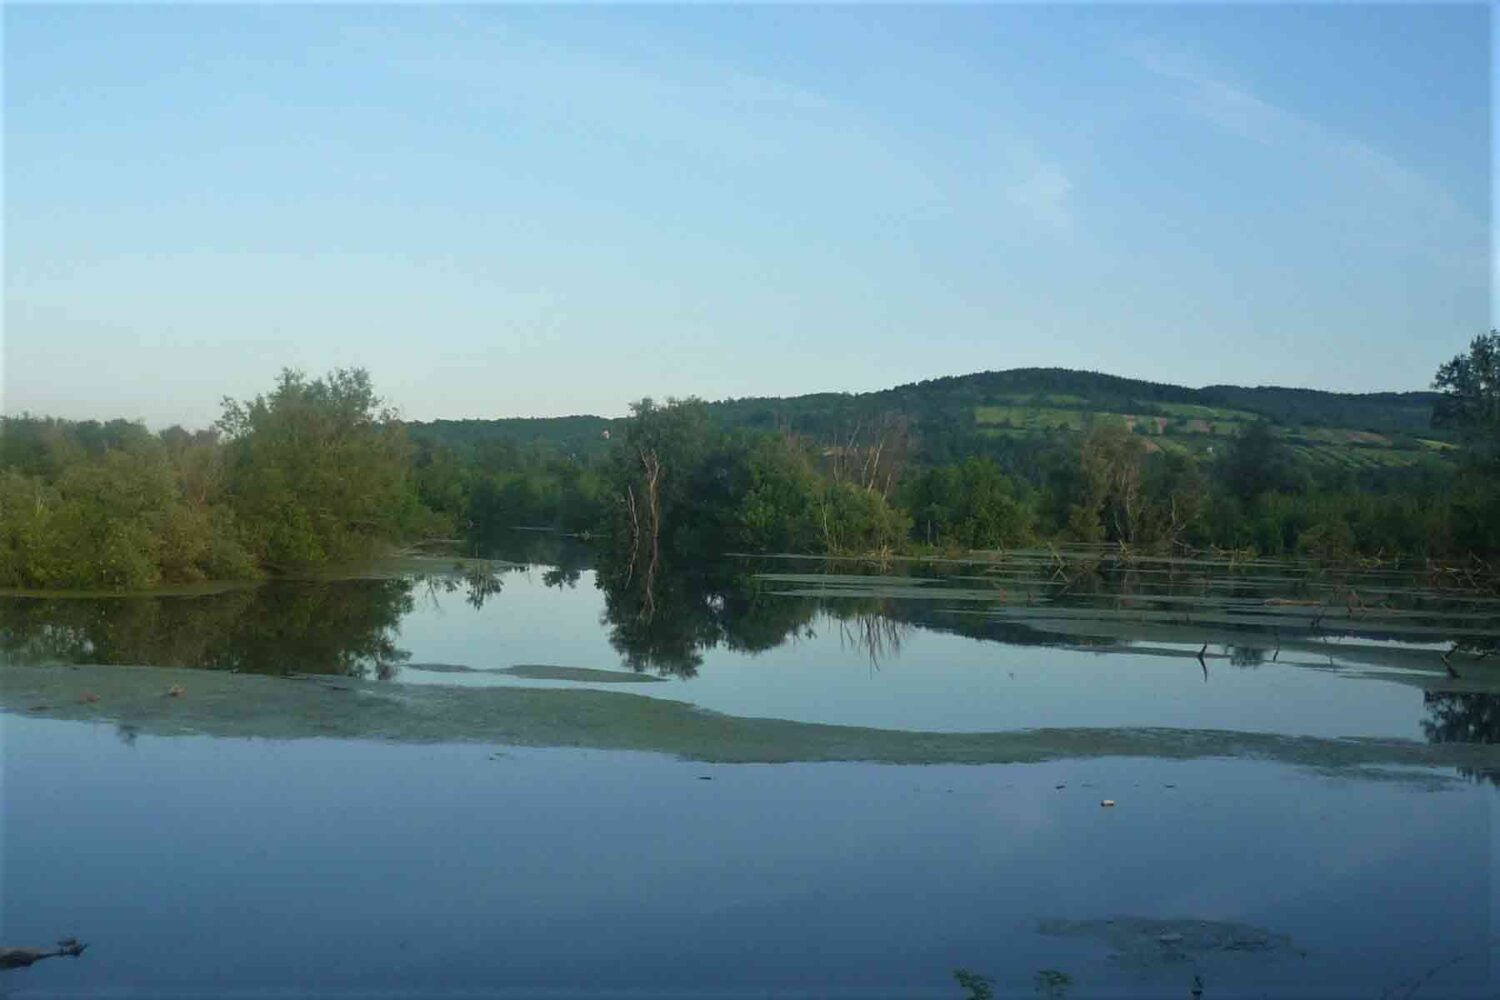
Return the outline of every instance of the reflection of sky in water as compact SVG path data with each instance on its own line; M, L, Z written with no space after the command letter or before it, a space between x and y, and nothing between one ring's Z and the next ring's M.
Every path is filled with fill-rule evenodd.
M814 623L815 634L754 655L718 648L707 651L697 677L629 688L632 692L681 700L733 715L935 731L982 731L1056 727L1170 727L1239 730L1328 737L1369 735L1421 740L1422 692L1415 686L1363 678L1322 668L1266 661L1254 667L1235 667L1225 658L1209 657L1207 682L1191 649L1176 657L1005 644L914 627L904 630L898 652L888 652L876 666L835 620L821 615ZM573 589L546 588L537 572L507 574L502 592L476 611L457 594L418 597L415 610L401 621L399 643L414 663L433 662L488 668L534 663L593 668L620 667L621 655L609 645L602 595L587 572ZM404 666L397 678L409 683L566 685L479 674L427 673Z
M1002 766L704 765L650 755L563 750L517 750L492 760L493 747L141 737L126 745L110 726L5 718L4 942L39 945L73 933L92 945L86 956L5 975L4 987L53 991L143 990L153 996L297 986L305 990L533 995L539 985L578 995L635 987L645 996L797 990L808 996L958 996L950 972L964 966L997 976L1000 996L1030 996L1037 969L1066 970L1082 995L1187 996L1193 972L1203 973L1210 996L1375 996L1481 944L1500 912L1494 869L1496 790L1460 783L1438 792L1402 783L1333 778L1259 761L1113 759ZM1144 969L1120 968L1100 942L1037 935L1038 919L1093 920L1120 916L1240 922L1287 936L1308 954L1220 954ZM1423 996L1493 996L1483 960L1467 960L1434 977Z
M1079 996L1185 996L1200 973L1208 996L1396 995L1441 964L1422 996L1496 996L1500 953L1483 942L1499 923L1500 788L1413 771L1407 781L1343 770L1332 776L1257 760L1111 758L988 766L706 765L647 754L350 741L121 737L111 725L3 716L3 944L40 946L73 933L92 945L82 960L55 960L0 978L0 990L167 996L298 987L307 992L586 996L632 989L635 996L958 996L951 970L965 966L995 977L999 996L1033 996L1037 970L1064 969ZM1206 682L1192 646L1145 640L1127 649L1016 645L905 625L873 664L859 622L820 613L791 641L758 654L706 649L696 677L641 685L585 685L401 666L392 682L590 687L685 701L734 715L926 730L1150 726L1424 740L1422 720L1438 707L1446 738L1487 740L1495 730L1490 694L1436 694L1428 707L1416 679L1433 680L1433 649L1360 638L1254 656L1210 644ZM623 671L592 571L571 588L548 588L535 570L504 574L502 591L476 609L457 591L419 582L392 638L411 661L494 669L529 663ZM270 591L239 620L231 603L147 606L108 619L117 657L192 655L232 629L226 649L274 672L375 648L402 603L368 583ZM1117 919L1218 922L1288 936L1293 947L1265 952L1215 950L1165 962L1154 937L1120 961L1108 957L1119 941L1038 934L1038 922ZM932 616L932 601L899 612Z

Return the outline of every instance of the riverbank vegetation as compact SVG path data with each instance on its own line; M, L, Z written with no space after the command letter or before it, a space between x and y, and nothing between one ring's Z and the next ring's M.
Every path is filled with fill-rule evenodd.
M785 400L784 409L765 411L764 400L715 403L641 400L628 418L405 424L376 394L363 370L341 370L314 379L284 371L271 392L246 401L225 400L222 419L211 430L151 432L138 423L7 417L0 435L0 587L135 589L297 571L361 559L416 538L440 536L482 549L488 536L517 526L538 526L597 538L626 575L652 579L664 562L683 563L733 551L860 554L1107 542L1123 552L1191 552L1214 549L1325 560L1427 558L1483 566L1500 552L1500 334L1477 336L1467 352L1444 364L1434 378L1436 394L1382 394L1362 398L1304 390L1188 390L1074 372L990 373L866 395ZM1363 421L1367 429L1339 431L1358 463L1333 462L1306 443L1338 437L1317 419ZM1087 405L1132 409L1132 414L1083 409L1084 399L1061 391L1082 386L1098 393ZM1054 420L1043 434L1020 426Z
M365 557L440 524L417 497L410 446L397 416L376 396L365 371L340 370L315 380L287 370L271 392L247 401L225 400L222 420L213 429L191 432L175 427L156 433L124 420L75 422L26 416L6 418L0 440L0 586L63 589L103 588L134 589L215 579L239 579Z
M903 413L887 413L819 439L786 427L774 432L724 427L707 404L694 400L637 404L606 465L607 534L630 568L651 574L663 558L728 550L866 554L923 548L955 551L1059 543L1108 543L1125 552L1198 552L1215 549L1258 555L1297 555L1325 561L1412 558L1483 564L1500 551L1500 386L1500 335L1490 332L1438 371L1433 421L1453 439L1414 464L1354 471L1311 460L1268 421L1246 422L1201 454L1162 446L1145 425L1100 418L1061 428L1023 449L963 455L937 462L919 440L920 422Z

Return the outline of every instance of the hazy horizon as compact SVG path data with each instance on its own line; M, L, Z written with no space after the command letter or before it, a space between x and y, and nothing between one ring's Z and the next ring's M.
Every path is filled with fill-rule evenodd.
M265 392L281 368L363 367L408 420L621 413L639 396L713 399L872 391L932 378L1024 367L1073 368L1178 385L1274 385L1344 392L1418 391L1491 320L1492 20L1488 6L1156 7L8 7L4 13L6 194L4 412L207 426L224 398Z

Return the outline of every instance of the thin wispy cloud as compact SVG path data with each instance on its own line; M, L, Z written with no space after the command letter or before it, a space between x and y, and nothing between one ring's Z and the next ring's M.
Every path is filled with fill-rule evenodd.
M824 188L833 203L875 190L885 193L887 207L920 207L941 199L932 181L901 146L855 110L812 90L705 59L652 63L530 35L494 19L457 15L445 26L418 33L362 27L351 32L367 52L400 74L463 91L472 101L535 126L668 156L677 169L692 168L697 177L744 177L748 172L797 173L806 184Z
M1490 321L1486 54L1478 11L1433 18L1420 10L1205 15L1169 7L1116 12L1045 6L675 11L478 6L312 7L20 9L7 22L8 366L51 374L9 386L9 405L46 409L63 394L72 414L151 381L163 358L208 372L235 358L233 395L255 390L279 365L365 364L417 413L622 411L630 393L744 395L879 385L982 367L1066 363L1176 381L1301 381L1314 363L1350 387L1397 387L1433 364L1433 338L1462 339Z
M1210 75L1181 55L1141 42L1125 46L1126 55L1151 74L1182 85L1180 97L1185 106L1204 119L1225 130L1245 138L1268 144L1277 142L1282 130L1292 122L1292 116L1240 86Z
M706 58L638 59L528 34L497 19L456 14L441 27L419 32L365 26L349 31L349 40L390 70L436 86L456 89L513 119L659 153L702 177L731 178L737 196L749 198L772 177L821 194L824 209L847 214L862 212L893 221L925 222L959 213L973 217L996 213L998 225L1019 221L1034 234L1067 232L1075 226L1076 177L1038 148L1035 140L1002 122L971 158L948 159L931 151L929 138L906 122L881 116L878 108L856 107L807 87ZM987 174L1000 192L976 190L970 178Z
M1136 41L1123 47L1125 55L1145 72L1173 85L1172 97L1181 109L1211 126L1274 152L1296 165L1307 187L1319 193L1319 208L1338 215L1349 233L1389 247L1397 245L1469 274L1488 267L1488 219L1467 209L1444 187L1384 150L1295 110L1273 102L1190 56L1148 42ZM1473 251L1454 254L1455 242Z

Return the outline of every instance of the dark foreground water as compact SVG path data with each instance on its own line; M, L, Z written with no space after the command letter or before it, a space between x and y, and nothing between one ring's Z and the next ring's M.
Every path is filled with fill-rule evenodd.
M0 993L42 995L964 996L955 968L988 975L1000 996L1205 996L1493 997L1500 993L1500 884L1496 883L1500 656L1489 656L1497 616L1487 599L1381 569L1334 580L1293 565L1059 568L1037 555L998 565L904 564L879 568L784 560L738 564L717 575L658 580L647 609L638 583L564 549L524 568L404 564L375 579L289 584L193 597L0 601L3 797L0 944L38 946L72 935L89 943L86 954L0 974Z

